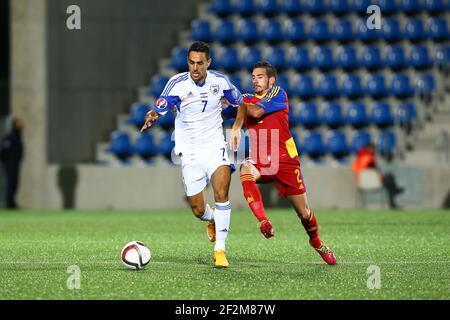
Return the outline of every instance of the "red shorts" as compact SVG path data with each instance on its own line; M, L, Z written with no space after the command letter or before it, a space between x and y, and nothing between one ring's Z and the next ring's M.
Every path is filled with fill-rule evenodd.
M257 163L252 163L255 167L261 174L261 177L257 181L258 184L263 184L272 182L277 186L279 193L280 197L285 197L291 195L298 195L306 193L306 189L299 161L298 163L280 163L278 170L275 174L267 175L263 174L264 170L260 170L268 166L264 166Z

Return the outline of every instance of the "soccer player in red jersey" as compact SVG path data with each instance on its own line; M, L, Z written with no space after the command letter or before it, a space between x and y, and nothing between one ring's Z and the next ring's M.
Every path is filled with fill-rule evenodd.
M266 214L260 191L257 184L273 182L277 187L281 197L286 197L295 210L309 237L309 243L321 256L328 265L335 265L336 259L333 250L325 244L319 237L318 223L308 203L306 191L297 150L289 129L288 115L289 109L287 93L280 86L274 86L276 79L276 70L269 62L261 61L254 65L252 75L253 87L255 94L244 94L244 102L238 109L235 122L232 129L230 145L233 150L237 151L240 141L240 132L243 125L248 129L250 144L249 158L244 161L240 168L240 174L244 195L253 213L260 222L260 230L266 238L274 237L274 231L271 223Z

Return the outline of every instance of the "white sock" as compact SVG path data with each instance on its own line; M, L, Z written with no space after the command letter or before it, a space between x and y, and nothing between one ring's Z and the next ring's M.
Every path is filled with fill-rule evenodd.
M205 209L205 211L202 217L200 217L200 220L204 221L208 221L210 222L214 221L214 210L211 209L209 205L210 204L206 204Z
M225 246L229 228L230 224L231 206L230 202L229 201L222 203L216 203L215 211L214 216L216 232L216 237L215 250L221 249L225 251Z

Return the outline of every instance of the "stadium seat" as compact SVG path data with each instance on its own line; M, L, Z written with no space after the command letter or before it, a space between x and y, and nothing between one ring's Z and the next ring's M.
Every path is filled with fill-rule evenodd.
M242 92L242 81L240 76L236 74L232 74L228 75L228 78L231 83Z
M222 20L219 20L215 29L213 40L215 40L226 44L232 42L234 42L236 38L233 21L225 19L220 19Z
M409 78L407 74L400 73L392 75L391 84L390 91L391 89L391 94L398 98L406 98L411 96L414 94L414 90L411 86Z
M279 7L279 11L286 14L290 16L294 16L300 13L301 13L302 9L301 6L300 1L296 0L280 0Z
M168 160L172 159L171 158L172 150L174 148L175 144L175 143L172 139L172 132L170 131L166 131L163 136L159 142L158 147L158 152L162 155Z
M376 149L379 154L384 157L392 157L396 147L396 142L397 144L395 133L391 131L381 131L376 142Z
M372 98L377 99L385 97L388 93L386 88L384 76L381 74L369 74L367 78L365 89L366 94L372 97Z
M239 68L239 61L238 54L237 50L233 47L227 46L228 47L223 47L219 53L216 59L216 67L220 69L224 69L228 72L230 71L234 71Z
M335 15L341 15L346 14L350 11L350 7L348 1L349 0L328 0L328 10Z
M275 85L279 86L284 89L287 93L289 96L290 90L289 77L284 74L279 73L278 75L277 73L277 77Z
M299 123L307 128L312 128L316 127L321 124L320 123L320 119L318 113L316 104L308 102L302 102L299 106L299 118L298 116Z
M423 98L432 94L436 87L434 78L432 74L421 74L417 75L414 82L415 92L422 98Z
M312 66L321 70L328 70L334 67L333 56L333 52L331 48L326 46L317 46L313 48L312 57Z
M381 11L383 15L391 15L397 13L400 8L399 7L397 4L397 2L393 0L378 0L377 3L377 4L380 8L380 12Z
M296 47L291 47L288 49L287 56L287 66L295 69L301 71L308 69L311 67L309 59L309 55L308 50L306 47L302 46L294 46Z
M400 0L400 10L406 13L407 14L415 14L421 11L422 9L420 0Z
M403 102L396 107L395 118L395 122L403 126L406 125L410 125L416 120L417 116L415 106L412 102Z
M111 133L110 145L108 151L112 153L118 158L122 161L125 162L132 155L133 151L130 141L130 137L128 133L125 132L115 131Z
M255 0L254 5L255 11L256 13L261 14L265 16L270 16L275 15L277 14L279 9L278 7L277 0Z
M156 123L157 125L166 130L168 129L172 129L174 126L175 117L175 113L171 111L169 111L163 116L158 119Z
M409 59L408 61L410 66L417 69L426 69L432 67L433 63L429 56L428 52L428 48L424 45L419 45L415 46L412 46L410 50Z
M371 122L380 128L385 128L393 125L394 123L394 119L391 112L389 104L385 102L376 102L372 107L371 118Z
M434 53L434 64L435 64L440 67L442 67L450 64L450 46L448 45L444 45L437 47Z
M318 96L319 95L327 99L331 99L335 98L339 96L339 92L338 87L337 80L335 76L331 74L323 74L319 79L317 89Z
M281 47L268 47L264 49L263 54L263 59L264 59L270 62L276 69L281 70L285 68L286 66L286 55L284 50L285 49L280 46Z
M305 30L303 21L296 19L290 18L292 19L286 19L283 23L282 30L283 34L283 38L288 41L290 41L294 43L297 43L305 40L306 38Z
M349 149L346 138L345 134L342 131L338 130L329 130L328 135L326 147L328 153L332 154L335 158L340 159L348 155L349 151Z
M382 37L385 41L390 42L395 42L401 40L402 36L400 29L399 19L393 17L384 18L381 26L382 28Z
M186 60L187 62L188 49L184 47L175 47L172 51L172 53L171 66L177 70L177 71L186 70L187 64Z
M447 21L445 18L441 17L433 17L428 20L427 35L428 37L435 41L444 41L449 39L450 38L449 34Z
M353 102L348 105L346 116L346 122L355 128L361 128L366 126L369 124L369 120L367 116L366 110L366 106L361 102Z
M326 2L323 0L304 0L302 8L304 12L308 13L312 15L320 15L326 13L326 7L324 2Z
M142 126L144 122L146 114L150 109L150 108L149 104L137 102L132 105L131 110L130 116L127 121L129 123L140 129Z
M195 41L203 41L207 42L211 40L211 29L210 22L206 20L196 19L192 21L191 26L191 39Z
M252 79L251 75L245 76L242 82L242 93L252 93L254 92L253 87Z
M334 24L333 27L332 31L333 39L340 42L345 42L352 41L354 36L353 33L351 20L347 19L337 19Z
M255 9L254 5L253 0L232 0L232 8L233 12L239 14L243 16L251 15L253 14Z
M383 34L382 29L368 29L366 23L366 18L359 18L356 22L355 34L355 38L358 39L364 43L375 41L381 38L382 34Z
M361 48L360 65L370 70L373 70L381 68L383 66L382 62L379 48L375 46L365 46Z
M311 76L307 75L301 75L297 77L297 78L294 82L294 84L292 88L293 94L301 98L302 99L307 100L312 98L316 95L313 79Z
M439 14L446 10L444 0L423 0L423 7L426 12L433 14Z
M386 47L384 62L385 66L386 66L394 70L399 70L407 66L406 65L406 64L404 51L402 46L396 45L390 45Z
M165 86L169 80L169 77L161 75L157 75L153 76L151 82L150 87L149 94L154 97L159 97L159 96L163 91ZM184 63L186 69L186 55L184 58Z
M224 16L228 15L232 13L232 8L230 0L213 0L210 9L210 11L215 14L219 16Z
M352 138L351 147L351 151L355 153L359 151L362 147L366 146L370 143L371 143L371 134L364 130L358 130L356 131L355 131Z
M237 40L239 40L248 43L252 43L258 41L259 37L258 28L256 23L254 20L246 19L242 19L238 21L236 31Z
M257 47L244 47L244 48L240 50L241 54L240 60L240 64L241 68L248 70L252 70L254 64L262 60L261 50Z
M322 123L333 129L337 128L343 125L344 123L344 119L342 115L341 108L341 106L336 102L325 102L322 108Z
M311 130L307 130L303 132L303 138L302 136L301 142L302 152L308 154L311 158L316 160L323 156L326 150L323 144L322 136L320 132L315 131Z
M366 14L367 8L372 4L370 0L350 0L351 6L351 10L357 13L361 13Z
M414 42L416 41L420 41L424 39L426 34L425 33L422 19L418 18L410 18L406 20L404 30L404 37L409 40Z
M328 41L330 37L328 30L328 25L327 20L323 19L313 19L310 26L309 34L309 38L314 41L319 43L321 42Z
M341 46L337 48L336 61L336 66L337 66L346 70L352 70L358 67L359 66L358 61L356 48L352 46Z
M157 155L158 151L158 150L154 142L153 135L149 132L145 132L143 133L139 133L133 146L133 153L138 155L141 159L145 160L149 160L153 157Z
M357 74L346 74L342 76L341 87L342 95L345 96L350 99L355 99L359 98L363 95L363 91L362 89L360 76Z
M297 105L291 105L289 111L289 123L290 127L294 127L297 126L301 124L299 115L300 109Z
M283 40L282 35L281 27L281 23L278 20L274 19L264 19L261 24L260 33L259 31L260 36L260 40L266 41L270 43L273 43L278 42Z

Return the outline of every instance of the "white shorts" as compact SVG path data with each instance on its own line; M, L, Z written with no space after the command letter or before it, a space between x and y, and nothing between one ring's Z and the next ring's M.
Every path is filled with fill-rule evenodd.
M187 196L192 196L197 194L204 190L217 168L224 165L230 166L231 164L229 157L227 144L224 140L223 145L222 143L204 150L203 154L191 155L181 155L182 176L185 192Z

